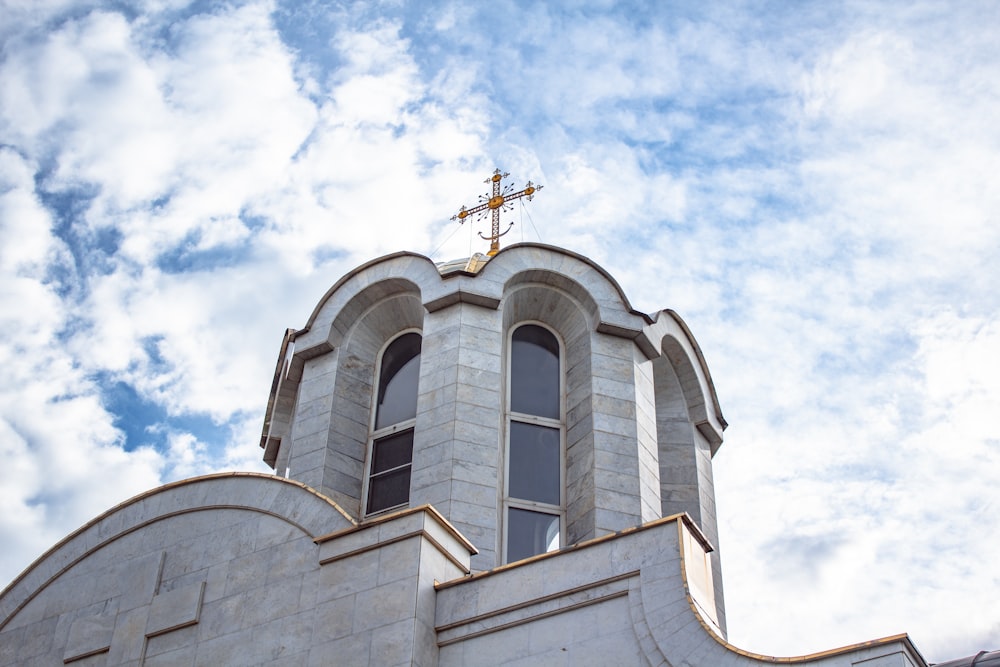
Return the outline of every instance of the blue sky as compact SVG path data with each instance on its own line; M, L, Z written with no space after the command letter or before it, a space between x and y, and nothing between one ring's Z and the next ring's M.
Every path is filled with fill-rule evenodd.
M317 300L341 274L372 257L406 248L446 261L487 245L449 219L462 204L473 204L495 166L545 186L535 201L512 212L509 241L544 241L588 255L613 273L639 310L678 310L702 345L731 427L715 461L731 641L750 651L789 656L906 631L931 662L1000 647L995 593L1000 584L1000 444L993 423L1000 410L1000 54L1000 5L990 2L611 3L248 2L9 0L0 7L0 449L0 581L9 580L56 540L119 501L162 482L219 469L262 470L257 443L274 362L284 328L302 326Z

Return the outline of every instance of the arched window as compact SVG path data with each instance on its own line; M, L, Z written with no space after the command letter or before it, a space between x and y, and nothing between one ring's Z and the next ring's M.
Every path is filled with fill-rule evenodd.
M408 504L409 494L414 425L416 413L418 376L420 363L421 337L418 333L410 332L397 337L388 344L381 356L374 413L370 438L366 502L365 511L368 515Z
M504 548L505 562L511 562L560 548L565 517L563 445L565 426L560 343L552 332L537 324L525 324L513 330L509 351L507 437L504 494Z

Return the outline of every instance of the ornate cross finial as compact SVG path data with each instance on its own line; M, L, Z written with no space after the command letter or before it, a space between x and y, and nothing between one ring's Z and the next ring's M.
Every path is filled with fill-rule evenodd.
M487 211L491 212L492 218L491 236L487 237L480 232L479 236L484 239L488 239L492 242L488 253L491 257L499 252L499 238L508 232L513 225L513 221L503 233L499 232L499 217L501 211L510 211L509 203L524 196L530 201L538 190L543 189L541 185L535 185L529 180L524 188L517 192L512 192L513 185L509 183L501 188L501 181L509 175L496 169L492 176L484 181L488 184L492 183L492 195L479 195L480 203L468 210L464 205L452 219L464 223L467 217L474 214L479 214L478 220L484 219Z

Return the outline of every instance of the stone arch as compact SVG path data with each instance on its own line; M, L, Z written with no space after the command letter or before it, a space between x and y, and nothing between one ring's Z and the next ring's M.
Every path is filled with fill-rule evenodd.
M520 322L535 321L545 323L561 337L565 352L566 458L565 482L566 488L566 543L571 544L593 536L594 517L593 438L591 371L592 336L596 304L579 284L550 272L536 270L513 276L507 283L502 304L502 330L506 341L509 332ZM506 369L506 355L502 365Z
M548 282L567 291L584 303L593 314L595 326L610 332L625 331L636 333L646 324L651 322L648 316L634 309L617 281L605 270L587 257L563 248L537 243L519 243L504 248L480 271L480 276L499 282L508 287L520 280L527 281Z
M304 379L309 382L310 372L305 369L308 364L329 365L335 370L338 365L339 348L351 330L380 303L379 316L387 320L398 314L409 321L422 321L421 285L426 285L430 276L439 283L439 277L429 259L410 253L397 253L363 265L340 280L325 294L310 316L306 326L300 330L287 330L279 353L261 439L265 462L282 474L291 468L298 476L304 469L311 472L305 479L317 489L326 490L325 480L328 474L337 475L327 462L318 461L322 448L314 442L294 450L288 446L291 426L298 418L296 413L303 405L303 393L300 385ZM415 266L411 272L416 281L397 277L411 265ZM414 295L405 303L391 301L401 295ZM316 376L328 373L330 368L312 372L314 384ZM313 391L306 400L314 400L317 396ZM303 451L308 451L310 456L303 461Z
M600 310L598 304L584 286L566 276L551 270L541 269L532 269L519 272L510 277L504 285L505 295L512 292L523 286L549 287L556 288L550 292L553 296L545 300L545 292L536 292L532 297L540 300L533 307L540 313L560 307L559 300L554 295L560 292L569 297L578 311L584 315L587 328L592 330L597 328L600 318ZM540 316L533 318L545 322ZM528 304L523 304L519 307L527 308ZM552 314L558 317L558 312Z
M324 491L354 517L360 516L367 443L372 415L376 363L379 352L389 340L404 330L422 331L425 312L418 287L412 282L400 279L387 279L369 286L344 306L331 325L331 340L339 341L336 368L336 378L333 388L332 416L329 427L324 476Z
M670 406L671 410L683 410L685 416L695 425L709 422L708 407L704 390L694 363L682 343L676 336L668 334L661 339L660 344L663 356L657 358L659 368L673 376L670 382L674 385L673 400L677 404ZM709 437L715 449L717 445L715 437Z
M332 347L342 347L346 340L358 327L362 320L366 320L368 329L384 329L387 325L391 328L397 318L409 321L418 326L422 324L421 292L417 284L405 278L387 278L370 284L355 295L337 312L331 324L327 340ZM412 306L415 299L417 310Z
M687 512L715 548L710 555L715 599L721 627L725 628L725 615L712 459L722 441L721 432L726 422L721 418L710 377L699 350L683 323L674 315L667 321L674 325L671 330L662 333L659 343L661 354L652 360L661 507L663 516Z
M342 336L351 323L350 315L359 313L372 303L389 294L413 290L424 295L440 289L441 277L432 261L425 256L410 252L397 252L365 263L345 275L332 286L319 301L302 329L295 331L292 336L296 345L296 353L311 357L328 351L339 344Z
M669 309L658 312L654 322L645 328L641 337L647 341L653 349L652 359L663 357L668 361L676 380L684 408L691 422L711 445L713 456L721 444L723 431L728 425L722 413L712 378L698 343L685 323L676 313Z

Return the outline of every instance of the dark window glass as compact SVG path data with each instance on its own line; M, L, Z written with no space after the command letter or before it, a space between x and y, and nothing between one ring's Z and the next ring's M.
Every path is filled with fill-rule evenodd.
M511 411L555 419L560 419L560 388L559 345L554 335L542 327L535 325L524 325L515 330L512 336L511 363Z
M416 414L417 392L421 343L421 336L416 333L407 333L394 340L385 351L382 358L379 380L378 401L375 425L375 430L414 418Z
M407 503L408 499L411 467L407 467L372 478L369 483L368 513L372 513Z
M507 562L512 562L559 548L560 519L558 515L537 512L511 507L508 511L507 534Z
M372 465L371 471L373 475L406 465L411 464L412 456L413 430L412 429L379 439L373 444Z
M374 431L384 433L393 426L402 425L415 418L421 346L421 336L416 333L407 333L393 340L382 354L377 395ZM405 504L409 501L409 486L411 470L413 438L413 427L401 432L392 433L376 439L372 443L366 512L373 513Z
M561 503L560 492L560 430L511 420L510 425L509 469L508 497L557 505Z
M377 440L373 443L372 466L372 473L369 480L367 511L371 513L407 503L408 501L412 454L413 429Z

